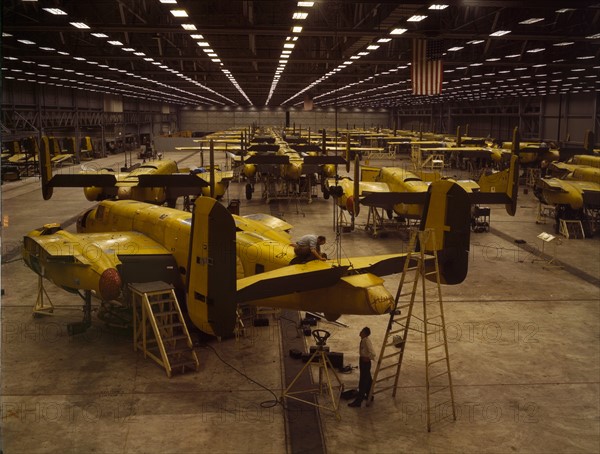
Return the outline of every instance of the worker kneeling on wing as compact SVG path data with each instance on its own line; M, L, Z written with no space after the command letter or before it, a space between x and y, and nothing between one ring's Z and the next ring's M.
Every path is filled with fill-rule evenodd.
M292 260L292 263L303 263L312 260L318 260L325 261L327 258L326 254L320 252L320 246L326 243L326 237L324 236L309 234L300 238L297 242L292 244L296 258Z

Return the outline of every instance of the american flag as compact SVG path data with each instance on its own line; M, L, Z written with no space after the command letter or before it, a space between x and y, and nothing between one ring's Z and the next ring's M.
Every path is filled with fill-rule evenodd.
M413 93L415 95L436 95L441 93L442 87L442 78L443 72L441 56L443 51L443 43L439 40L433 40L413 39L413 60L411 70Z

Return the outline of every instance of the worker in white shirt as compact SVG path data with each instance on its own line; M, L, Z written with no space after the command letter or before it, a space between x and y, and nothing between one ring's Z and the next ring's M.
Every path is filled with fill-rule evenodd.
M309 234L302 237L295 243L292 244L299 263L304 263L311 260L317 260L324 261L328 258L325 254L321 253L320 247L327 241L325 236Z
M371 362L375 359L376 355L373 346L369 337L371 332L369 327L364 327L359 334L361 339L359 347L359 370L360 374L359 379L359 386L358 395L354 401L347 405L351 407L360 407L363 399L366 399L370 390L372 382L371 369Z

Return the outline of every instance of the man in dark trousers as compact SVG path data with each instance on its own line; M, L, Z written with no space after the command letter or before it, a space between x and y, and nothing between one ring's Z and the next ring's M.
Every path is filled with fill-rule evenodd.
M375 359L376 355L369 336L371 332L369 327L364 327L359 334L361 338L359 349L359 371L360 371L358 395L354 401L347 405L351 407L360 407L363 399L366 399L370 390L372 382L371 369L371 361Z
M304 263L311 260L319 260L324 261L328 258L325 254L321 253L320 247L326 242L325 236L320 236L309 234L302 237L295 243L290 244L294 247L294 250L296 257L292 263Z

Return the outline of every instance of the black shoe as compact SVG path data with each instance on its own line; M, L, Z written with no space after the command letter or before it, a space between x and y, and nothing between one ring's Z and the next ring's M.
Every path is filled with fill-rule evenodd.
M361 403L363 402L356 400L348 404L349 407L361 407Z

